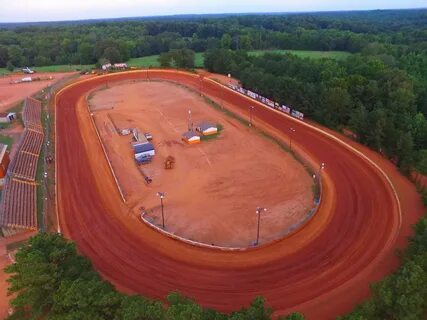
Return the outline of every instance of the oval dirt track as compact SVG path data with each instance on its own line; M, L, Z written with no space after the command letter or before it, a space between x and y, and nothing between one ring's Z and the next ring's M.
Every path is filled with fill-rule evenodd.
M176 290L196 299L200 304L224 311L237 310L258 295L263 295L278 315L295 309L305 312L308 318L319 319L330 318L348 310L368 293L369 282L391 270L389 266L384 266L384 256L390 258L401 221L399 207L391 186L379 170L339 142L301 123L260 106L255 110L255 121L263 121L285 135L291 126L297 130L294 140L314 161L327 163L324 198L318 213L303 229L287 238L262 247L241 252L225 252L195 247L163 236L128 215L126 206L122 202L104 156L85 104L85 96L92 90L109 82L137 79L144 80L148 74L145 70L97 77L79 82L60 91L56 98L56 152L58 208L61 231L76 242L80 251L89 257L99 271L119 288L127 292L135 292L154 298L163 298L170 292ZM207 78L203 82L203 93L222 100L234 108L244 110L254 103L239 94L224 88ZM198 90L201 82L195 74L172 71L149 70L149 79L162 79L176 81Z

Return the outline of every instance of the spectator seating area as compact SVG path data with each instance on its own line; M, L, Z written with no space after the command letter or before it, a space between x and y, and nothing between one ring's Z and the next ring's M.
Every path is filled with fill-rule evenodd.
M22 117L25 128L20 140L17 151L10 164L1 200L0 209L0 225L4 228L37 229L37 189L36 181L37 167L44 137L41 120L41 102L32 98L27 98L25 101Z

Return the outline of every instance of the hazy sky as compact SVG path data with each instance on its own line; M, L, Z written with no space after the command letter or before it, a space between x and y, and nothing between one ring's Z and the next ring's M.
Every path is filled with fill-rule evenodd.
M138 16L161 15L196 13L222 13L255 12L281 12L304 11L349 10L382 9L427 7L427 0L296 0L190 0L0 0L0 22L50 21L59 20L74 20L96 18L129 17Z

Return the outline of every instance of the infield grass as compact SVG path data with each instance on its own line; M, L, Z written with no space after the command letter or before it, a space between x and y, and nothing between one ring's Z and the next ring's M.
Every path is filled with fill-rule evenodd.
M338 60L344 60L351 56L352 54L348 52L340 51L318 51L296 50L258 50L256 51L250 51L248 55L256 56L260 56L266 53L283 54L292 54L297 56L301 58L306 58L315 59L328 58Z

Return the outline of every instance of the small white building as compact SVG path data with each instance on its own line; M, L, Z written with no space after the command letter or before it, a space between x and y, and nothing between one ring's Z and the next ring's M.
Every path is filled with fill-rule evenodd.
M110 69L112 67L111 63L106 63L108 64L105 64L101 66L102 70L106 71Z
M193 144L200 143L200 137L196 132L192 131L187 131L182 134L182 140L183 140L188 144Z
M1 112L0 115L0 123L9 123L16 119L16 113L14 113L8 112L10 113L5 112Z
M217 125L213 124L209 122L201 122L196 128L196 130L203 134L202 135L206 136L216 134L218 133L218 130Z
M128 67L129 66L125 63L115 63L114 66L115 69L127 69Z

